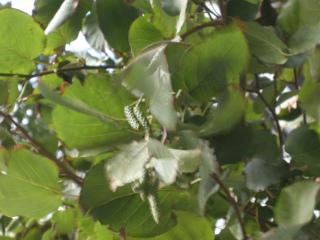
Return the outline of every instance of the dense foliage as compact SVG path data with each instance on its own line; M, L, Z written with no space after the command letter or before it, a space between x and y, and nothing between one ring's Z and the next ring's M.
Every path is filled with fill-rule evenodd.
M318 206L320 163L320 83L320 0L77 0L36 0L32 17L7 5L0 8L0 239L52 240L57 239L104 240L121 239L187 240L238 239L287 240L320 240L320 224ZM86 51L72 51L69 44L80 34L92 46Z

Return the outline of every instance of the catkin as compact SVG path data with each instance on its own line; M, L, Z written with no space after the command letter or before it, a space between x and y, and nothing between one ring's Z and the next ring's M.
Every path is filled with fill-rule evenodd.
M139 128L139 123L136 118L133 112L131 107L129 106L125 106L124 109L124 113L127 120L129 124L133 129L138 130Z

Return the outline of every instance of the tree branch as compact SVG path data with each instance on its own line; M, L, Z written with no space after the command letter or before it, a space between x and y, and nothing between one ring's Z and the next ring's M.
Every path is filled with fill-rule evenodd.
M218 15L207 7L205 3L197 0L192 0L193 3L199 6L205 10L209 16L209 19L210 17L211 21L215 21L214 20L211 15L212 13L216 18L220 17Z
M222 20L217 20L215 21L207 22L203 24L197 26L187 31L181 35L181 39L183 40L190 36L190 35L203 29L209 27L214 27L223 26L224 24Z
M68 178L72 180L76 183L81 186L83 182L83 179L78 176L72 171L70 166L67 165L63 162L58 159L41 145L41 144L31 137L27 131L17 122L14 120L12 116L1 111L0 110L0 115L4 117L5 120L9 123L14 125L20 132L22 137L28 141L40 154L46 157L55 163L58 167L61 173L65 174Z
M225 194L226 199L232 206L233 207L240 225L241 230L243 237L244 240L248 240L249 239L246 232L240 209L237 202L233 196L231 194L228 188L227 187L220 178L214 171L211 175L213 179L217 182L221 189Z
M279 120L277 115L275 111L271 105L268 102L260 91L260 89L259 80L257 76L255 76L256 88L257 88L255 92L264 104L270 113L274 121L276 129L278 133L279 144L280 144L282 156L280 157L283 157L283 153L284 143L283 135L281 127L279 123Z
M303 69L295 69L297 68L293 69L294 77L294 85L297 91L299 91L301 87L301 85L299 79L301 76L301 70ZM307 125L307 118L306 113L303 109L302 111L303 121L304 125ZM300 105L300 101L298 101L299 107Z
M220 9L222 19L224 20L222 21L226 21L226 16L227 18L226 14L225 1L223 0L218 0L218 4Z
M111 66L107 65L101 66L93 66L83 65L85 66L81 66L75 67L65 68L50 70L32 74L28 74L12 73L0 73L0 77L19 77L27 79L27 80L35 77L39 77L52 74L56 74L66 72L84 70L89 70L108 69L119 69L123 67L124 66Z

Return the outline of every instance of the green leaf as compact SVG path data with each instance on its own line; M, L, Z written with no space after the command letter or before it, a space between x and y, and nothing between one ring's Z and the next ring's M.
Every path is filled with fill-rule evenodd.
M182 150L178 149L169 149L170 153L172 154L174 158L178 160L178 167L179 171L186 173L190 173L195 172L198 168L200 163L201 157L201 150L199 149Z
M161 6L164 11L169 15L172 16L176 16L180 14L181 4L182 1L180 0L164 0L161 2Z
M160 31L164 37L169 39L172 38L176 35L177 31L177 22L179 17L177 16L171 16L166 13L163 9L162 7L163 1L161 0L155 0L152 2L153 18L153 23Z
M71 87L67 88L62 98L56 98L56 94L50 97L60 105L56 106L53 112L53 126L59 137L62 140L71 148L75 148L82 150L96 148L115 144L120 141L125 141L130 139L134 136L127 126L123 111L124 107L132 102L132 98L126 89L108 77L108 75L102 74L98 75L88 75L83 86L77 81L73 83Z
M86 38L86 39L91 46L92 47L98 51L100 51L105 52L109 47L99 26L97 15L97 13L96 6L94 5L89 15L87 15L84 21L83 28L83 32Z
M282 190L276 204L275 211L275 219L277 223L281 226L293 226L302 225L308 223L312 218L314 209L317 202L317 194L319 193L320 185L317 183L309 181L301 181L293 184L287 187Z
M116 192L113 192L110 188L106 180L104 164L104 161L95 166L90 170L86 176L83 187L81 191L80 197L80 201L83 207L87 209L98 207L103 205L109 201L115 200L122 197L131 195L133 194L130 187L125 186L125 187L118 188Z
M312 117L317 121L320 122L320 100L318 96L318 94L320 90L320 85L318 82L314 81L309 81L309 80L304 82L301 89L299 94L299 98L301 102L302 107L306 112L306 113Z
M94 228L95 238L93 239L100 240L112 240L114 239L113 236L112 232L108 229L107 228L107 227L103 225L98 222L96 222L94 226Z
M63 24L56 29L47 36L47 49L46 47L47 52L52 53L52 51L64 46L65 44L70 42L76 38L78 34L81 29L82 23L83 18L89 10L91 6L91 1L85 0L79 0L79 2L74 13L73 13L64 21L60 23ZM65 1L59 0L55 1L47 0L37 0L35 4L34 16L36 20L40 22L45 28L54 16L60 7Z
M137 8L138 9L142 10L145 13L150 13L152 12L152 8L151 3L149 0L136 0L132 2L131 1L131 5Z
M70 208L63 211L59 211L55 213L52 217L52 220L51 220L54 226L54 231L58 234L70 234L76 227L76 220L77 214L75 210L71 208Z
M241 0L231 0L227 2L227 8L228 16L237 17L245 21L251 21L255 19L257 14L259 10L260 0L255 1Z
M292 53L299 53L304 52L311 49L316 46L316 44L320 43L320 31L319 33L320 27L320 20L317 25L311 26L306 26L302 28L301 28L294 33L288 42L288 45ZM307 38L305 37L308 36Z
M255 158L249 162L245 167L246 181L247 188L254 191L262 191L266 189L270 185L278 183L283 176L286 171L285 165L280 163L276 164L275 164L271 162L267 159Z
M298 226L293 226L289 227L283 227L275 228L262 235L262 240L297 240L295 237L296 233L298 232L300 227Z
M207 120L204 125L200 127L200 132L201 136L205 136L216 135L222 133L228 132L240 122L244 113L245 109L245 101L243 97L240 92L233 90L235 91L230 91L223 95L218 101L219 103L217 108L212 110L209 114Z
M247 157L249 153L251 148L252 138L252 131L250 127L246 127L241 125L236 127L229 132L219 135L215 136L211 138L211 142L215 150L215 153L220 164L222 165L226 164L237 163L243 160Z
M251 142L248 148L247 156L245 156L251 160L245 165L246 185L250 190L259 191L264 190L271 185L278 183L285 175L287 172L287 164L282 160L277 142L276 136L267 131L261 131L256 130L251 132Z
M282 7L279 15L277 21L278 24L285 33L290 36L296 32L297 30L306 26L311 26L315 25L320 22L320 15L318 11L320 9L320 5L319 1L315 0L288 0Z
M79 3L79 0L65 0L61 5L56 13L49 23L45 31L46 36L55 30L60 26L70 17L74 14Z
M150 161L150 164L155 170L157 172L160 179L163 183L167 185L171 184L175 181L178 169L178 161L170 151L170 150L161 143L158 141L154 139L150 139L148 142L148 149L152 157Z
M129 186L118 188L116 192L112 192L105 179L109 177L104 175L104 167L102 163L96 166L87 174L80 198L80 201L85 207L90 209L94 217L104 224L108 224L111 229L118 232L125 225L127 235L141 238L155 236L167 231L175 225L175 220L172 214L172 209L184 210L194 208L194 203L189 193L185 191L172 189L164 189L159 191L159 196L158 200L159 204L160 220L159 224L155 223L149 209L147 202L140 199L139 195L132 192Z
M104 224L110 225L111 229L118 232L123 226L126 226L126 231L128 236L144 238L142 237L150 237L162 234L172 228L176 223L172 210L187 208L189 199L188 193L182 191L168 190L164 189L158 192L158 204L159 202L158 210L160 215L159 224L155 223L149 209L147 202L142 200L137 194L116 199L117 200L109 201L98 208L92 209L92 214ZM140 226L143 225L143 228Z
M138 90L140 94L139 95L146 97L150 105L150 112L162 126L169 130L173 130L176 128L177 116L173 103L171 80L168 68L166 57L164 54L165 45L161 45L137 57L128 67L124 72L123 76L127 84L134 90Z
M183 211L175 211L177 218L177 225L168 232L156 237L152 238L144 238L139 240L199 240L212 240L214 239L212 231L212 227L208 220L191 213ZM138 240L139 239L134 238L129 238L129 240Z
M26 14L14 9L0 9L0 35L2 36L0 40L0 72L7 73L15 72L16 73L29 74L34 68L33 60L41 54L44 49L45 43L45 37L43 32L39 25L29 16Z
M248 40L249 46L253 55L258 58L262 61L266 63L284 64L287 60L286 54L285 52L287 47L278 37L275 33L274 29L264 27L254 22L249 22L245 24L244 31L246 36Z
M19 80L15 79L10 79L8 80L0 80L0 106L11 107L15 102L19 95L18 86Z
M145 171L145 166L147 163L149 168L153 168L157 174L162 184L167 185L172 184L175 180L178 172L191 172L196 170L199 164L200 158L200 150L198 149L186 151L188 150L169 149L156 139L151 139L138 142L133 142L130 144L122 147L119 152L106 162L106 172L111 189L116 190L117 187L142 179Z
M97 10L99 25L106 39L111 46L116 49L120 51L129 51L128 34L129 28L131 24L138 16L138 11L134 8L127 4L121 0L97 0L96 5L97 3Z
M0 147L0 172L7 172L7 163L10 157L10 156L9 152L5 149L6 148Z
M148 143L147 141L142 141L140 142L134 142L130 144L125 146L120 150L118 154L117 154L107 162L105 167L111 189L114 191L119 187L132 182L139 179L143 177L144 171L144 167L147 161L149 160Z
M240 73L244 70L247 65L249 53L246 41L241 31L236 26L232 25L222 29L218 29L211 35L199 43L194 45L185 53L181 62L180 68L172 78L175 82L174 85L182 89L189 91L192 96L199 100L206 101L210 99L215 95L226 89L229 84L233 83L237 83Z
M289 48L294 52L297 53L305 51L315 46L319 41L320 17L319 11L320 7L319 1L315 0L290 0L283 5L277 20L277 23L288 39ZM308 38L304 37L308 35Z
M63 2L63 0L58 0L50 3L50 0L37 0L35 3L35 8L33 13L33 17L37 20L36 21L41 23L42 25L47 26L56 13Z
M0 176L0 208L2 213L9 216L23 215L23 216L39 218L44 216L50 212L56 210L61 203L61 195L58 180L58 171L55 165L47 159L24 149L20 149L11 153L11 157L8 165L8 169L7 173Z
M132 51L135 55L145 48L153 43L160 41L163 39L161 32L148 20L147 16L141 16L134 21L130 27L129 34L129 41L131 48Z
M78 238L80 239L91 240L114 240L113 235L113 233L106 227L108 226L103 225L99 222L98 221L94 221L91 217L87 216L83 216L83 217L79 219L79 234Z
M198 192L198 201L201 215L202 214L204 214L205 210L206 204L211 195L215 194L219 189L219 185L214 181L212 177L212 173L220 174L219 173L219 168L217 160L213 150L208 146L208 143L204 142L201 143L202 149L202 159L199 171L200 176L201 180Z
M317 176L320 170L320 164L319 160L320 154L320 140L318 135L316 131L309 129L305 127L301 127L292 131L289 135L286 141L285 147L287 152L289 153L292 158L292 162L295 167L298 167L306 170L306 172L311 174Z

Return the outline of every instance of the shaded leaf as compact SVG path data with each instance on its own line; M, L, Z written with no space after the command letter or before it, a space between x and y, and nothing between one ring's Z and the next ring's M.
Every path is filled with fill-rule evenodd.
M289 135L286 141L286 150L290 155L292 157L292 161L293 165L297 167L306 169L306 172L311 174L317 176L320 170L320 164L319 160L320 154L320 140L318 134L313 130L309 129L305 127L301 127L292 131Z
M198 239L205 240L212 240L213 236L211 228L211 224L206 220L208 219L202 218L192 213L181 211L175 211L177 218L177 225L168 232L156 237L152 238L142 238L144 239L138 238L141 240L194 240ZM129 240L138 240L135 238L129 238Z
M305 81L303 84L299 94L299 98L301 102L302 108L307 111L305 112L319 122L320 120L320 102L318 96L318 94L320 90L320 85L318 82L314 81Z
M277 20L277 23L284 33L289 40L288 43L291 50L296 53L302 52L307 50L315 46L319 41L320 17L319 11L320 7L318 0L292 0L286 2L282 7ZM305 36L308 36L307 40Z
M86 39L91 46L92 47L98 51L102 51L105 52L109 47L101 30L98 22L96 10L96 6L94 5L89 15L87 15L84 21L83 28L83 32L86 38Z
M251 51L254 56L267 63L284 64L287 60L286 54L285 52L287 47L278 37L275 33L273 29L264 27L254 22L249 22L245 24L244 32L248 40Z
M198 192L198 201L201 214L204 214L206 204L210 196L219 190L219 185L214 181L212 177L212 173L220 174L219 173L218 164L213 150L209 148L208 144L204 142L200 145L202 145L202 157L199 172L201 179L201 180Z
M248 188L248 189L256 191L262 191L266 189L270 185L278 183L282 177L283 177L286 172L285 164L280 164L282 163L277 164L271 163L264 159L259 158L255 158L249 162L246 166L245 168L246 180L246 184Z
M107 176L104 175L104 169L103 164L99 164L89 172L85 180L84 186L81 193L80 201L88 208L90 208L94 217L104 224L109 224L112 230L118 232L124 225L126 228L126 232L128 236L132 236L140 238L155 236L165 232L172 228L176 223L175 219L172 214L172 209L185 210L194 208L194 203L189 192L172 189L163 189L159 191L158 197L160 217L160 224L155 223L149 209L148 203L141 200L138 194L133 193L128 186L122 187L113 192L110 189L106 181Z
M79 3L79 0L65 0L61 5L58 10L55 14L51 21L49 23L45 30L45 34L47 35L54 31L59 27L70 17L74 14Z
M320 189L320 185L317 183L309 181L301 181L293 184L287 187L282 190L276 204L275 211L275 219L277 223L281 226L293 226L302 225L308 223L312 218L314 209L317 202L317 195Z
M204 125L200 127L199 133L203 136L207 136L214 135L222 133L229 131L238 124L241 120L244 113L245 107L245 102L243 96L237 91L230 91L224 95L218 100L219 102L218 107L210 112L207 120Z
M262 240L293 240L295 235L299 230L300 227L294 226L292 227L283 227L275 228L262 235Z
M97 12L99 25L105 37L105 38L112 47L120 51L129 51L128 34L129 28L131 24L138 16L138 11L134 8L127 4L123 1L119 0L97 0L96 4L97 8Z
M239 17L241 19L246 21L250 21L254 20L259 10L260 0L251 2L246 0L231 0L229 1L228 1L226 6L227 10L229 16L235 17Z

